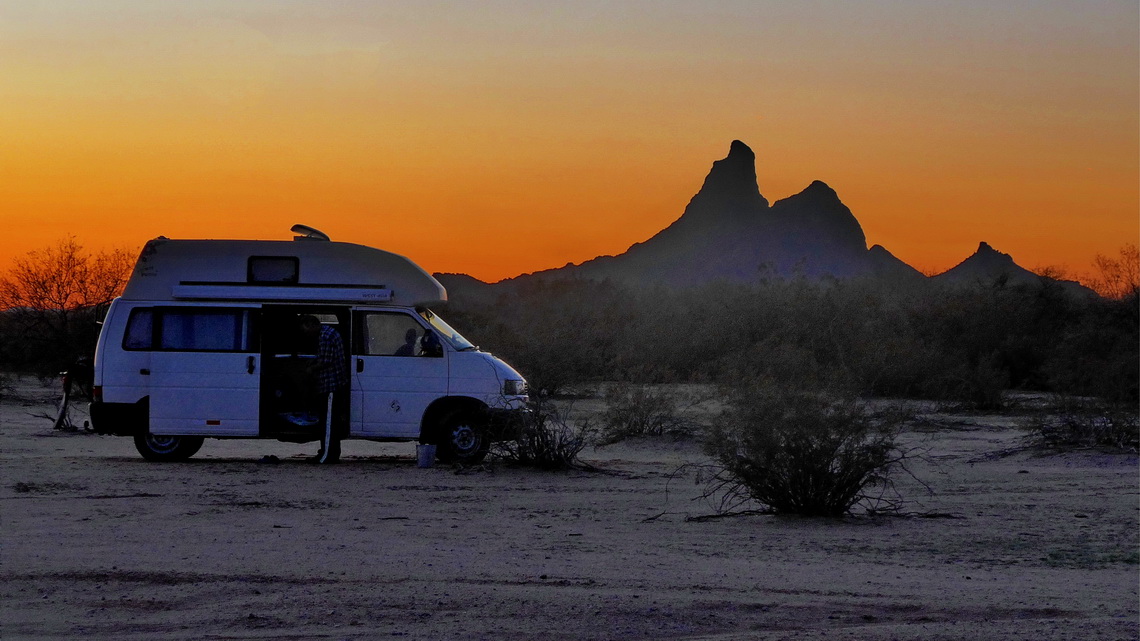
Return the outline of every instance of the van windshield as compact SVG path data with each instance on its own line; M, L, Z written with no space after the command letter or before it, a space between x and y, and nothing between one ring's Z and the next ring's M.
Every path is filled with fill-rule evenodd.
M450 344L456 351L472 350L477 349L476 347L433 312L425 308L417 308L417 312L433 327L443 340Z

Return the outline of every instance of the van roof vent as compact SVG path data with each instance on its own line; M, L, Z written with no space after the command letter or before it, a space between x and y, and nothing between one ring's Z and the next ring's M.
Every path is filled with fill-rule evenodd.
M296 224L291 227L290 231L298 235L294 237L294 241L307 240L331 241L328 235L316 229L306 225L300 224Z

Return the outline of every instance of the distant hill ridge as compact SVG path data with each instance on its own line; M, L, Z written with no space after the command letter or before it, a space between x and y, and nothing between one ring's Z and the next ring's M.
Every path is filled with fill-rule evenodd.
M519 276L502 283L539 279L608 279L638 285L694 286L717 280L751 282L767 277L838 278L870 277L895 282L922 282L926 277L878 244L868 249L860 223L831 187L817 179L801 192L770 205L758 188L754 153L744 142L733 140L726 158L715 161L703 184L678 219L652 237L615 256L601 256L581 263ZM982 241L976 253L952 269L929 280L940 283L967 283L1004 278L1011 282L1039 282L1043 278L1018 266L1008 254L998 252ZM467 290L485 283L464 275L438 274L445 286Z

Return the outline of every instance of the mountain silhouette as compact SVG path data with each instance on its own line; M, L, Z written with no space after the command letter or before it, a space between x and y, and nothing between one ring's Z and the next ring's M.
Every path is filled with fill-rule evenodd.
M519 276L502 283L565 279L613 280L636 285L696 286L716 280L752 282L767 278L846 278L866 277L897 284L926 282L928 278L878 244L868 249L862 226L832 187L817 179L797 194L770 204L760 191L757 179L755 154L744 142L733 140L727 156L714 162L699 191L694 195L677 220L647 240L634 244L617 256L601 256L584 262ZM1001 278L1014 283L1041 283L1041 277L1016 265L1011 257L981 243L978 252L956 267L929 281L949 284ZM468 291L482 282L466 276L440 274L442 284Z
M896 257L884 247L876 244L869 249L868 254L872 275L880 279L895 283L924 282L927 278L923 273Z
M931 282L946 285L995 285L1026 285L1035 286L1047 282L1053 282L1073 293L1092 295L1093 291L1074 281L1056 279L1039 275L1016 264L1012 256L994 249L987 242L981 242L975 253L954 267L931 278Z
M714 163L700 190L690 201L679 219L646 241L634 244L621 255L599 257L585 262L533 274L539 277L574 277L601 280L607 278L634 283L656 283L677 286L695 285L718 279L751 281L770 276L849 277L875 273L875 264L868 252L862 227L832 188L818 180L799 193L770 205L758 188L754 153L743 141L732 141L727 157Z
M1011 255L995 250L987 242L981 242L976 252L962 262L947 271L932 277L934 282L953 283L991 282L1001 278L1011 282L1037 282L1039 276L1017 265Z

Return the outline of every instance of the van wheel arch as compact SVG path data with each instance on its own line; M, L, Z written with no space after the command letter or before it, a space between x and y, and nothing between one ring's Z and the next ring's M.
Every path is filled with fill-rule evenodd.
M467 397L451 397L437 401L431 405L425 413L421 428L420 442L437 445L437 458L442 462L477 463L485 457L490 446L491 436L488 432L486 417L487 406L483 402Z

